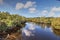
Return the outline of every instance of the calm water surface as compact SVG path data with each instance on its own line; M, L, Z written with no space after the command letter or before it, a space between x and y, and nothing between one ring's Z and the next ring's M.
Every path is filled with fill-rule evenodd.
M59 30L57 34L52 28L48 26L44 26L38 25L34 23L26 23L25 29L24 27L22 31L22 36L23 38L21 39L26 40L60 40L60 37L58 33L59 33Z

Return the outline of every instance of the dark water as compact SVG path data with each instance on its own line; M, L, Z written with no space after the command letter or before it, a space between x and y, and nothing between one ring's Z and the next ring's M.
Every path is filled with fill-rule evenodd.
M21 39L26 40L60 40L60 36L58 35L60 35L60 31L57 31L52 28L50 27L52 26L44 26L38 25L34 23L26 23L26 25L24 29L23 27L22 34L23 38Z

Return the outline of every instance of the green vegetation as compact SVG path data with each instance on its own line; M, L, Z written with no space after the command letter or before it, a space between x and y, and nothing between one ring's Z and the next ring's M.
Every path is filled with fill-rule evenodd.
M23 25L19 22L22 21L20 20L25 21L25 17L21 16L17 14L11 14L7 12L0 12L0 30L4 30L8 27L15 26L16 24L21 25Z
M60 18L58 17L36 17L34 18L27 18L27 21L38 23L50 24L51 24L51 26L57 29L60 29Z
M5 30L7 28L5 27L10 27L14 25L15 26L17 24L24 26L21 24L20 23L21 21L25 21L25 19L28 23L29 22L42 23L47 24L51 24L51 26L57 29L60 29L60 18L58 17L37 17L31 18L27 18L23 16L21 16L17 14L11 14L7 12L0 12L0 30ZM18 23L16 23L17 21Z

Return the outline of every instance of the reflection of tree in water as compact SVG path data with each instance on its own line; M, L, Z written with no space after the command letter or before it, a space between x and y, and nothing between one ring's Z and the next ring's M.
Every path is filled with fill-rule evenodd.
M41 28L45 29L46 25L44 24L40 24Z
M55 35L60 36L60 29L54 29L53 27L53 31Z
M45 27L50 28L51 25L44 24L40 24L41 28L45 28L43 29L47 28Z

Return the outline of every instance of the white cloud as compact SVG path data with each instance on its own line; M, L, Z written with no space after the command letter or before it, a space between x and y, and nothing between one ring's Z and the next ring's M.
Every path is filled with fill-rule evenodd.
M60 12L60 7L53 7L53 9L52 7L50 11L46 10L44 10L41 12L41 16L53 17L54 17L56 13L59 12ZM56 17L59 17L60 17L60 16L59 16L60 14L58 16L57 14Z
M24 32L25 36L35 36L35 33L34 35L36 27L35 24L31 23L32 24L26 23L26 25L30 26L26 28L28 29L23 29L22 32L23 34Z
M29 8L29 12L31 13L35 13L37 11L36 8Z
M43 10L42 13L44 14L49 12L47 10Z
M56 12L60 12L60 7L53 7L49 13L48 15L50 16L54 16Z
M34 34L30 31L26 29L23 29L22 32L23 34L24 32L25 36L34 36Z
M24 32L26 36L30 36L31 34L31 32L25 29L25 30L22 31Z
M52 11L60 11L60 7L54 7L53 6Z
M24 4L22 3L17 3L16 6L15 10L16 8L17 10L27 8L34 7L36 2L28 1Z
M33 6L36 2L33 2L29 1L25 4L24 8L28 8Z
M27 29L31 30L35 30L36 28L34 24L30 24L30 27Z
M24 4L22 3L17 3L16 6L16 10L22 9L24 6Z
M35 28L36 27L32 26L28 29L31 30L35 30Z
M0 0L0 4L3 4L3 0Z
M42 13L42 16L44 16L49 12L46 10L44 10L40 13Z

